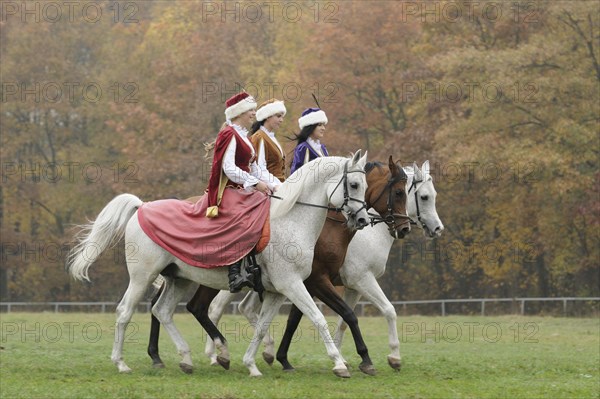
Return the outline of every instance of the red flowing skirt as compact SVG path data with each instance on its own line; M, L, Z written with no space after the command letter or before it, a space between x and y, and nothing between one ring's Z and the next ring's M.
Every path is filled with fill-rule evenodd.
M227 187L224 192L217 218L206 218L206 211L208 204L208 196L204 195L196 203L171 199L144 203L138 210L138 220L143 231L157 244L181 260L191 265L204 268L211 268L230 265L246 256L260 241L263 249L269 238L268 222L270 198L257 191L249 192L244 190Z

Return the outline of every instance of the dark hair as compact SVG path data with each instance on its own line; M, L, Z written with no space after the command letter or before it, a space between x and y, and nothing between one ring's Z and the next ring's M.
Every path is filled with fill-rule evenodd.
M257 132L264 123L266 120L266 119L262 121L255 121L252 125L250 130L250 134L253 134Z
M299 144L306 141L309 137L314 131L318 125L319 124L314 124L303 127L301 130L298 134L295 134L295 138L291 138L299 143L296 144Z

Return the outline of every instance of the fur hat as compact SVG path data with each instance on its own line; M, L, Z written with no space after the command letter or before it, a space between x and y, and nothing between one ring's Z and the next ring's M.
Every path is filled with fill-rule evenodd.
M225 115L227 120L231 120L245 112L256 108L257 104L254 98L247 93L243 92L233 96L226 101L226 106Z
M272 116L280 113L285 116L287 111L283 101L279 101L275 99L270 99L272 100L267 101L260 105L257 111L256 117L256 121L260 122L267 119Z
M317 124L324 123L322 124L327 124L328 120L326 115L324 111L319 108L307 108L302 114L298 121L300 129L302 129L307 126Z

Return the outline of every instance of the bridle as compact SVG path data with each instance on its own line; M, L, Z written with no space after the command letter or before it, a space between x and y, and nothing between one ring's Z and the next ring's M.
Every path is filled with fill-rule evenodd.
M393 234L399 225L395 224L397 219L406 219L410 220L409 216L405 214L394 213L394 200L395 202L393 186L401 180L403 174L397 174L395 177L391 176L388 180L382 191L372 203L373 204L377 203L386 191L388 189L387 208L386 214L382 216L375 214L369 213L371 220L371 227L382 222L388 226L388 230ZM403 221L400 225L404 223Z
M350 215L354 214L355 215L363 209L367 209L367 205L365 201L354 198L349 195L347 177L348 174L353 173L361 173L366 174L365 170L358 170L348 171L348 162L344 166L344 171L342 177L333 190L330 195L328 199L328 203L330 203L332 197L341 184L343 183L344 195L344 201L340 207L336 207L326 206L308 203L300 201L296 201L296 204L313 207L325 209L339 213L343 212L345 207L352 201L358 202L362 205L357 211L353 212L345 212ZM271 194L269 197L282 200L283 198Z
M420 187L421 186L417 187L419 183L423 183L425 181L422 179L417 181L415 177L413 177L413 180L408 191L408 195L414 187L414 193L416 210L418 223L414 221L411 218L410 222L412 225L416 225L420 223L421 227L426 230L428 230L427 226L422 220L419 205L418 196L417 192Z

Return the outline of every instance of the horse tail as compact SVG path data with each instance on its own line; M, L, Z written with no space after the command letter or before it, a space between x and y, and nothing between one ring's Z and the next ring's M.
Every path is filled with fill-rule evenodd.
M77 243L68 255L66 268L74 278L81 281L85 280L90 281L88 275L88 270L106 248L114 245L124 236L127 223L136 211L143 203L139 198L131 194L121 194L109 202L100 213L95 221L82 225L79 233L76 238Z

